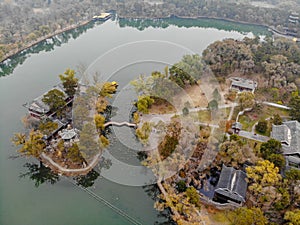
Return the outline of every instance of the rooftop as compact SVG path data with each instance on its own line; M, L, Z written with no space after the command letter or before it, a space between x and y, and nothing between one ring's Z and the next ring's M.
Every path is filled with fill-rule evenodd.
M237 170L232 167L228 167L223 164L221 173L215 192L216 192L231 199L235 199L236 201L245 202L247 187L246 176L247 178L246 173L240 170Z
M245 88L253 90L257 87L257 82L255 82L255 81L242 78L237 77L233 77L229 79L233 82L232 83L231 86L235 86L243 88Z
M282 123L284 124L280 125L272 125L272 128L271 137L279 141L284 142L282 141L287 141L288 145L284 144L282 145L284 152L284 154L291 154L300 153L300 123L297 121L288 121Z
M37 112L41 114L44 114L49 112L50 111L49 106L45 104L42 100L44 96L44 95L48 93L48 91L46 92L32 101L28 103L27 104L29 110ZM64 91L63 85L61 83L59 84L54 86L51 90L58 89L56 90L62 91L65 95L67 98L67 94Z

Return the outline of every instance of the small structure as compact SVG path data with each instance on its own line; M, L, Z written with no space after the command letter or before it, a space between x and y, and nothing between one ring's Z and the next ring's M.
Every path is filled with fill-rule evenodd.
M97 16L93 16L93 20L104 21L109 20L107 19L111 18L111 14L109 13L101 13L101 14Z
M50 114L55 114L55 112L51 112L49 106L45 104L42 100L45 94L47 94L47 92L46 92L29 103L24 104L25 107L27 107L30 115L35 118L40 119L44 117L48 117L52 115ZM58 84L51 89L52 90L56 89L64 93L65 97L66 104L68 104L73 100L69 98L69 97L65 92L62 84Z
M254 93L254 92L257 87L257 82L250 80L237 77L233 77L229 79L232 81L230 88L230 90L235 90L239 92L248 91Z
M77 135L77 129L71 128L71 127L69 124L67 129L64 129L58 133L61 137L62 139L66 141L70 141L70 140L75 138Z
M226 203L233 202L240 204L244 203L245 202L247 187L246 176L247 178L246 173L240 170L237 170L232 167L228 167L223 164L222 169L218 183L215 190L214 197L214 201L222 203Z
M242 129L242 124L239 122L234 122L231 127L234 133L235 134L239 134L239 133Z
M280 125L274 125L273 123L272 127L271 138L273 138L281 142L283 150L283 153L286 157L287 164L288 166L292 166L298 168L300 168L300 123L297 121L288 121L282 123L284 124Z

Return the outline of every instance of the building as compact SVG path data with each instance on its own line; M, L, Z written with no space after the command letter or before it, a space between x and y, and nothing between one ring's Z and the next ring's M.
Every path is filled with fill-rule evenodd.
M298 168L300 168L300 123L297 121L288 121L282 123L284 124L280 125L274 125L273 123L272 128L271 137L281 142L283 150L283 153L286 157L287 164L288 166L292 166Z
M56 112L51 112L49 106L45 104L42 100L44 95L48 93L47 92L30 102L25 104L24 106L27 107L30 115L35 118L40 119L43 117L48 117L55 113ZM58 84L51 89L52 90L56 89L64 93L65 97L66 104L68 104L73 101L72 100L65 92L62 84Z
M230 90L234 90L239 92L248 91L254 93L254 92L257 87L257 82L250 80L237 77L233 77L229 79L233 82L231 82Z
M222 169L218 183L215 190L214 197L214 201L222 203L227 203L232 202L240 204L244 203L246 198L247 185L246 178L246 173L240 170L237 170L232 167L228 167L223 164Z
M235 134L239 134L239 133L242 129L242 124L238 122L234 122L231 127L234 133Z
M110 19L112 15L109 13L101 13L101 14L97 16L93 16L93 20L105 21L109 19L109 17Z

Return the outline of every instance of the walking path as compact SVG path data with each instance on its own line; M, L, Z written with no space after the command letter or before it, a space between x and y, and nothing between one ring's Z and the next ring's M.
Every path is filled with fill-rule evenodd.
M71 169L65 168L53 161L52 158L51 158L44 153L42 153L41 156L41 158L45 160L52 166L58 170L63 173L78 173L87 172L92 169L96 166L100 159L101 154L99 153L96 155L95 155L93 159L86 167L78 169Z
M266 142L270 139L269 137L257 134L253 134L252 132L248 132L248 131L241 130L239 133L239 136L249 139L261 142Z

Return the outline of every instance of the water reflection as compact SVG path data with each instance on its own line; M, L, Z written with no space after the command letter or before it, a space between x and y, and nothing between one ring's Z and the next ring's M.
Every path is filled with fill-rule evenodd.
M40 42L37 44L27 49L26 49L19 53L0 63L0 77L5 76L11 74L18 65L22 65L25 60L32 54L37 54L43 51L48 52L54 50L55 47L58 47L72 39L77 39L80 35L84 33L89 29L93 28L95 25L94 21L87 24L69 31L67 31L52 37Z
M92 187L99 176L100 176L102 168L103 169L109 169L112 164L113 163L109 160L102 157L100 161L97 166L86 175L81 175L74 178L76 184L85 188Z
M255 35L269 35L271 34L266 27L257 25L245 24L240 23L236 22L231 22L223 20L213 19L200 18L196 19L183 18L171 17L172 18L158 19L119 19L118 21L120 27L132 27L136 28L141 31L145 29L150 27L155 28L166 28L172 25L179 27L192 28L190 27L213 28L217 28L218 30L233 31L237 31L243 33L247 33L251 32Z
M20 178L24 178L28 176L30 179L34 181L35 187L38 187L42 184L46 182L47 183L54 184L59 181L59 175L55 173L48 167L44 166L45 165L41 162L40 161L39 165L34 163L25 163L24 166L29 170L25 173L20 174Z
M93 186L95 181L99 176L100 174L94 170L90 171L87 175L82 175L75 178L74 179L76 182L76 184L81 186L85 188Z

